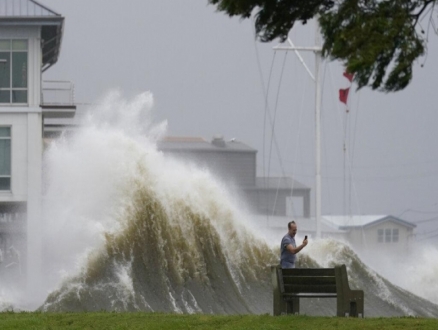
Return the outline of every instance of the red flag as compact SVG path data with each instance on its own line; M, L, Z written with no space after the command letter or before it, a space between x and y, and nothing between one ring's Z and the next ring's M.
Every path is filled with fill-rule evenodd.
M350 88L345 88L347 89L339 89L339 98L340 102L345 103L343 104L347 104L347 102L349 91Z
M352 80L354 76L355 75L348 72L346 70L343 74L343 76L347 78L351 83L352 81Z

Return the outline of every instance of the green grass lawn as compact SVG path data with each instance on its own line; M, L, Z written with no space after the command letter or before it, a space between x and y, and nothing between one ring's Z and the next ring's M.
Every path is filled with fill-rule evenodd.
M232 316L210 315L189 315L154 313L112 313L108 312L88 313L22 313L6 312L0 314L0 330L19 329L141 329L304 329L308 330L319 329L327 330L332 329L404 329L408 330L419 329L438 330L438 319L416 318L367 318L363 319L330 317L288 316L275 317L268 315L236 315Z

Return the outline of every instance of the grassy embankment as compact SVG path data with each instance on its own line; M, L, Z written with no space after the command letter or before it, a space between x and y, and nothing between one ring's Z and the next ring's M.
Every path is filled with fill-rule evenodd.
M419 329L427 329L434 330L438 329L438 319L414 318L368 318L362 319L329 317L291 316L274 317L267 315L246 315L230 316L208 315L190 315L147 313L108 313L104 312L92 313L21 313L8 312L0 314L0 330L21 329L143 329L254 329L300 329L311 330L322 329L326 330L335 329L374 329L404 329L408 330Z

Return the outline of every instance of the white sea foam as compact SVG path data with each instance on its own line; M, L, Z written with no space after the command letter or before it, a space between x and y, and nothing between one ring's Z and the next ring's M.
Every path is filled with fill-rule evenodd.
M129 303L133 305L135 309L139 309L135 301L135 293L133 284L132 271L132 261L129 262L113 264L115 269L116 269L115 273L117 276L117 282L111 284L116 290L117 294L115 303L119 303L121 302L124 306L124 310L128 310Z
M173 311L176 313L183 313L183 312L177 305L176 299L174 297L171 291L170 292L169 290L168 295L170 299L169 299L172 305Z
M181 294L181 300L187 313L191 314L198 313L202 313L202 309L200 308L199 307L195 297L193 295L190 291L191 290L184 289L182 293Z

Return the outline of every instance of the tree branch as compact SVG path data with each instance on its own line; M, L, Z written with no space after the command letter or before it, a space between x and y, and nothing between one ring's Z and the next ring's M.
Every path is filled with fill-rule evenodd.
M435 1L437 0L428 0L424 2L423 6L418 13L410 15L415 19L413 26L414 28L417 24L419 19L426 8L429 7L430 4L435 4Z

